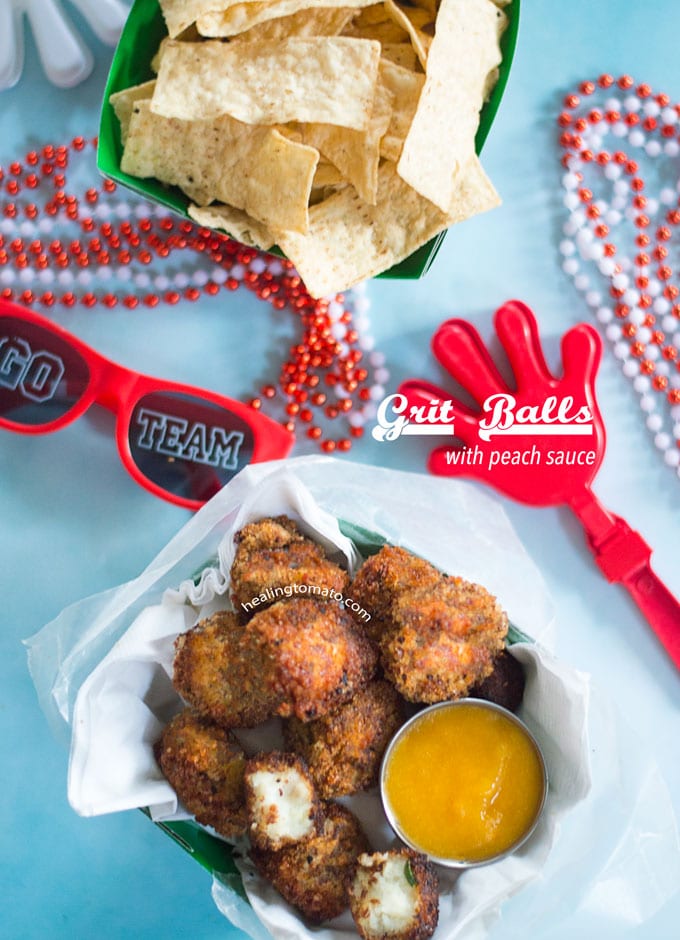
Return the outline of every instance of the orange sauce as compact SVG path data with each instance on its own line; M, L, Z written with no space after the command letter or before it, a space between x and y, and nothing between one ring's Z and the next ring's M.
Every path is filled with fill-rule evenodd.
M522 728L501 712L471 702L433 709L414 721L395 743L387 760L383 785L385 799L397 826L406 840L431 857L465 862L481 862L505 852L521 839L533 825L542 804L544 785L543 766L535 744Z

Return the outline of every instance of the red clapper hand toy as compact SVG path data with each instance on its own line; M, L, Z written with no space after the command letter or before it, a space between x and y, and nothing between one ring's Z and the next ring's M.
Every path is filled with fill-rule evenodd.
M597 564L610 582L620 582L626 587L678 668L680 664L680 604L650 568L651 548L623 519L605 509L590 488L605 452L605 431L595 398L594 383L601 355L601 340L593 328L583 323L565 333L561 345L564 373L559 379L550 374L543 356L536 320L529 308L519 301L510 301L495 313L495 327L515 375L516 389L511 389L500 375L477 330L459 318L445 321L433 336L432 347L437 360L478 402L482 411L472 410L436 386L413 379L401 384L399 392L407 398L409 407L428 405L435 399L452 402L449 412L454 416L455 437L463 443L464 448L440 447L431 452L428 465L431 472L441 475L472 477L489 484L519 502L535 506L568 505L580 520Z

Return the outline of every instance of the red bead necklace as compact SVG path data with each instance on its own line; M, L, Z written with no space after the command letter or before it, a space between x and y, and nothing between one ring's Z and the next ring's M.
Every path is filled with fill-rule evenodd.
M673 181L664 178L658 157L672 159L680 155L680 105L671 104L668 94L655 94L647 83L637 85L628 74L616 79L607 74L580 84L578 92L567 95L557 123L561 129L564 203L570 213L560 248L564 258L562 267L583 293L613 346L614 354L639 395L647 426L666 463L680 472L680 283L675 261L672 255L674 230L680 223L680 187L675 169ZM592 283L588 270L609 285L605 295ZM652 179L653 171L658 181L656 193Z
M366 336L368 301L361 287L332 299L312 299L291 263L238 244L227 237L194 225L125 192L125 200L114 205L112 197L118 188L114 182L102 179L97 187L83 182L78 193L69 191L67 176L76 155L94 152L96 141L77 136L68 146L47 145L0 170L0 297L28 306L103 307L152 308L161 303L174 304L245 287L278 310L289 309L298 317L301 333L280 370L277 383L267 384L249 403L254 408L272 410L290 431L301 433L327 453L350 451L352 438L360 437L387 375L381 354L371 352L371 338ZM185 270L171 270L165 261L173 255L185 260L189 249L201 256L201 262ZM339 418L345 433L327 435ZM124 289L108 289L107 281L118 281ZM79 171L91 172L91 162L83 161Z

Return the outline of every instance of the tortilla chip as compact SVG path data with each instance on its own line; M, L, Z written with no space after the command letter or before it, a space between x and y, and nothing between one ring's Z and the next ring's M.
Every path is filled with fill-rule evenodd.
M227 205L218 203L205 207L201 207L190 204L187 211L189 216L201 226L222 231L240 243L266 251L275 244L275 240L266 227L243 211Z
M321 156L317 168L314 179L314 186L316 187L336 185L344 181L344 177L338 168L332 163Z
M416 7L421 8L427 12L433 20L436 16L438 4L438 0L409 0ZM511 0L496 0L496 2L511 2Z
M409 70L416 71L418 59L410 41L401 43L382 43L382 58L390 61Z
M169 37L165 36L161 41L156 52L150 62L150 67L152 72L157 75L160 67L160 63L162 58L165 47L169 41Z
M337 167L345 179L353 185L358 193L367 203L374 204L376 200L380 154L380 142L389 125L392 111L392 94L378 81L369 126L364 132L325 124L312 124L303 126L303 141L318 150Z
M328 198L340 189L348 187L348 184L338 169L330 162L320 159L312 186L310 198L310 207L317 204Z
M486 77L483 92L483 98L486 103L498 80L500 72L498 66L490 71ZM500 42L503 34L508 24L508 19L506 14L499 10L499 15L497 19L497 36L500 48ZM504 5L502 0L493 0L499 8Z
M378 3L374 1L372 4L364 8L355 16L354 23L357 28L361 28L388 22L391 19L384 5L383 0L378 0Z
M352 20L343 31L342 35L349 37L358 38L377 41L384 45L388 43L399 43L410 40L408 33L400 26L392 20L385 20L376 24L358 25L356 20Z
M198 18L197 25L200 34L207 37L230 37L241 33L260 23L273 19L289 16L303 10L307 10L307 16L315 15L328 8L360 8L373 2L373 0L324 0L319 10L314 0L249 0L241 0L219 11L206 13Z
M411 43L424 70L426 66L428 51L432 41L432 37L424 33L416 25L420 20L423 24L429 20L428 14L422 10L411 10L408 14L405 9L399 6L392 0L385 0L385 7L391 17L409 36ZM418 12L424 16L417 17Z
M393 104L389 126L381 141L380 150L381 156L396 163L399 159L407 135L416 111L426 77L421 73L413 72L385 59L381 59L380 68L380 81L392 93Z
M155 54L151 60L150 65L151 70L157 75L159 70L163 53L167 44L170 40L170 36L165 36L161 41ZM199 41L201 38L194 24L184 30L175 38L179 41L192 42Z
M408 19L412 26L421 31L428 33L431 38L434 34L434 28L436 15L433 15L424 8L417 5L413 5L409 0L394 0L395 4ZM392 17L393 11L388 3L387 6L388 12Z
M155 79L145 83L125 89L110 96L109 101L120 124L121 141L124 147L126 141L131 117L136 103L142 100L151 100L155 86Z
M279 41L292 36L331 36L340 34L355 13L354 8L342 7L325 7L312 10L304 9L290 15L264 21L233 37L231 42L248 42Z
M174 38L190 26L201 16L208 13L226 8L233 0L158 0L170 37Z
M377 78L380 44L343 37L292 37L280 42L246 43L225 43L218 41L195 43L169 42L163 56L152 103L154 114L186 120L208 120L226 113L247 124L271 124L298 121L309 123L326 123L361 129L368 127Z
M207 205L217 200L243 210L265 225L290 228L301 233L306 230L308 222L307 206L319 153L310 147L290 141L273 128L254 128L224 116L214 121L188 122L160 116L152 113L148 102L138 102L132 115L126 144L121 163L122 171L138 177L153 177L181 188L198 205Z
M328 296L384 271L405 258L448 226L498 205L499 199L475 155L458 181L452 207L448 213L444 213L417 193L398 176L394 164L387 162L380 167L377 205L369 206L349 187L309 210L310 223L307 235L275 231L278 245L295 265L309 292L316 297Z
M484 96L486 77L501 61L497 23L502 13L491 0L442 0L439 10L435 36L429 51L425 83L412 124L406 138L398 166L399 175L419 192L445 212L451 207L459 186L459 177L474 154L474 140Z

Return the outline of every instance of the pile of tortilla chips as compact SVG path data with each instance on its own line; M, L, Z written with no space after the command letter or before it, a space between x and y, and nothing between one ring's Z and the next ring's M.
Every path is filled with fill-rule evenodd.
M224 231L238 241L266 250L276 244L293 263L312 296L331 295L392 267L450 225L497 205L498 197L475 155L474 140L481 108L495 80L501 57L498 41L507 21L501 8L508 0L304 0L159 0L168 31L151 65L157 79L114 94L110 99L120 122L123 144L122 171L135 177L153 177L180 188L192 202L188 214L201 225Z

